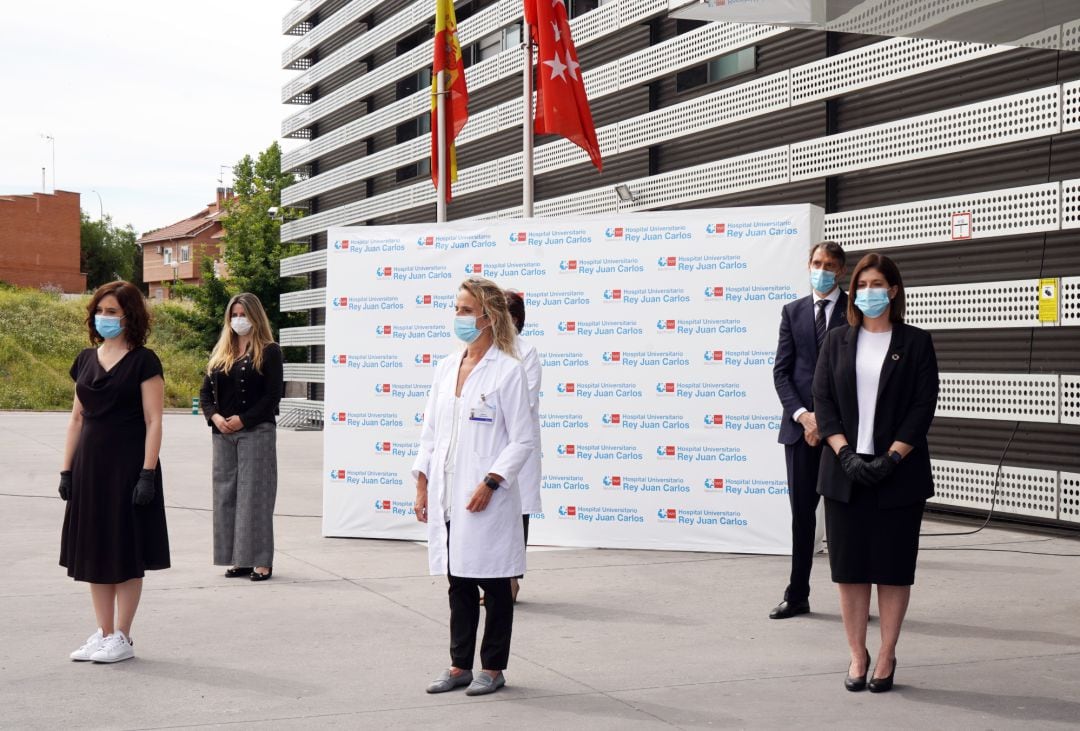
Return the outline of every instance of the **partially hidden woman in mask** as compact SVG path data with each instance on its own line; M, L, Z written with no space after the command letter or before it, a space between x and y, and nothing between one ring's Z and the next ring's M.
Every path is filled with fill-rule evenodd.
M221 333L208 363L200 395L203 413L212 429L213 519L213 563L231 567L224 572L226 577L262 581L271 578L274 552L273 515L277 493L276 415L283 389L283 357L279 345L274 341L270 324L260 301L254 294L240 293L229 300Z
M144 346L150 331L150 315L141 292L129 282L114 281L97 288L88 306L86 322L92 346L80 352L69 372L75 383L74 402L68 426L59 491L66 504L61 543L60 563L74 580L88 582L98 628L79 649L70 654L71 660L113 663L135 657L131 629L141 596L144 571L170 568L170 558L159 456L161 443L164 393L163 367L155 353Z
M514 608L510 579L525 572L525 547L521 522L522 504L516 478L536 448L526 374L515 352L515 331L503 290L487 278L469 278L461 284L456 300L455 334L467 345L460 354L447 357L438 365L426 407L420 447L411 472L416 480L416 519L427 523L430 574L449 576L451 666L426 688L430 694L467 686L466 695L492 694L505 684L503 672L508 663ZM472 673L480 610L479 589L485 591L485 625L480 649L482 672Z

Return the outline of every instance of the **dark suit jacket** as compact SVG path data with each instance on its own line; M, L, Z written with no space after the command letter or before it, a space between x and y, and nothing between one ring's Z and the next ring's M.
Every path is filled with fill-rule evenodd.
M783 308L773 372L775 389L783 406L783 412L778 439L779 443L791 445L804 437L803 427L792 419L792 415L802 407L813 413L812 384L818 355L813 294L786 304ZM847 295L842 291L827 324L828 329L846 326Z
M930 334L918 328L897 322L893 327L889 348L883 365L878 390L873 433L875 448L883 455L895 440L912 445L914 449L900 464L891 477L878 487L878 503L882 508L914 504L934 495L927 435L935 412L939 385L936 355ZM812 385L818 428L823 442L831 435L843 434L852 448L856 446L859 424L855 362L859 328L849 327L827 333ZM856 485L845 475L833 450L827 447L823 452L819 471L818 492L826 497L849 503L853 489L867 489Z

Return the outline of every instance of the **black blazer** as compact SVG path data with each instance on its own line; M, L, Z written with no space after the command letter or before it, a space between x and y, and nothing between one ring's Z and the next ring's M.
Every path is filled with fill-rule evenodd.
M284 388L283 371L283 353L278 343L269 343L263 350L262 372L253 369L246 379L247 392L242 396L236 392L234 380L236 369L229 375L224 374L221 369L216 369L210 374L206 374L200 391L200 403L203 414L214 433L220 433L212 420L213 415L220 413L226 417L238 414L246 429L261 423L275 423Z
M875 447L883 455L895 440L912 445L913 451L901 462L892 476L878 487L878 503L880 507L896 507L924 501L934 494L927 434L935 413L939 384L936 355L930 334L918 328L897 322L893 327L889 348L883 365L878 391L873 434ZM818 428L823 442L831 435L843 434L854 449L856 444L859 424L855 363L859 328L849 327L827 333L812 385ZM844 473L833 450L827 447L823 452L819 471L818 492L826 497L849 503L853 489L858 489Z
M779 443L791 445L803 438L805 429L791 418L801 407L815 412L811 391L818 355L813 294L786 304L783 308L773 372L775 389L783 406L783 411L778 438ZM827 324L828 330L846 325L847 294L841 291Z

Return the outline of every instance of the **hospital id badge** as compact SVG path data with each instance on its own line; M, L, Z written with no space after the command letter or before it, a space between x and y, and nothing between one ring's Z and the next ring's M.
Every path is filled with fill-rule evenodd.
M494 407L485 402L480 405L472 408L469 417L470 421L485 423L493 423L496 411Z

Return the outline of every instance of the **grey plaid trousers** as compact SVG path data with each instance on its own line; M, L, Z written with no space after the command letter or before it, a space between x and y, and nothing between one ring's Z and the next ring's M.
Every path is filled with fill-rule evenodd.
M276 425L267 421L231 434L214 434L212 438L213 482L213 544L214 564L244 567L272 566L274 553L273 518L277 487Z

